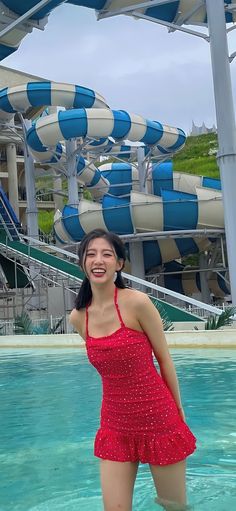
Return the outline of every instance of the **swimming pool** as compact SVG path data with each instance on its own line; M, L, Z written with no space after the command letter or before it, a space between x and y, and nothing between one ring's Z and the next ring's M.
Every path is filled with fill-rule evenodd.
M96 372L89 364L84 349L70 349L64 350L11 350L1 349L0 354L0 466L0 511L99 511L103 510L99 480L99 460L93 457L93 438L99 422L99 411L101 395L100 379ZM188 490L189 502L194 505L194 511L230 511L236 508L236 408L235 404L236 386L236 350L199 350L172 350L180 382L184 405L189 425L198 438L198 449L188 462ZM160 509L154 502L155 492L147 464L140 466L134 494L134 511L156 511Z

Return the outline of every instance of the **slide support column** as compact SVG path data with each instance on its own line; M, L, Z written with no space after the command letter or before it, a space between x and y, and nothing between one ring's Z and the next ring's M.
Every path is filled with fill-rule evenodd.
M143 249L143 242L138 241L134 241L129 243L129 250L131 266L131 271L133 275L145 280L145 271ZM144 150L142 146L140 146L137 151L138 170L139 178L139 191L145 193L146 191L145 175L146 171ZM140 285L136 285L134 286L140 288Z
M232 304L236 307L236 203L235 199L236 181L236 134L235 117L230 69L228 46L225 17L224 3L223 0L206 0L206 4L210 39L211 56L216 113L219 149L218 156L218 164L220 168L223 198L226 237L228 261L231 289Z

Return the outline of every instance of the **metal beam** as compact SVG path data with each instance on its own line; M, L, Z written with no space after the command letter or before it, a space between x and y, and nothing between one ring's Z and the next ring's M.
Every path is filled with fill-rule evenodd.
M234 59L236 56L236 51L232 53L229 57L229 62L231 63Z
M226 284L230 286L230 283L228 279L224 277L219 269L214 271L216 272L215 273L221 277L226 283Z
M4 26L8 26L12 21L16 20L19 16L19 15L9 9L9 7L8 9L4 3L0 1L0 6L1 18L0 25ZM37 28L40 30L44 30L45 26L47 22L47 18L45 16L45 18L38 20L29 19L24 23L22 24L25 30L28 31L33 28Z
M201 38L209 42L209 35L204 34L201 32L197 32L197 31L185 28L174 23L167 22L159 19L156 19L152 17L142 13L138 11L133 11L132 14L135 18L138 18L153 22L161 25L165 26L173 31L178 30Z
M51 0L41 0L41 1L21 16L19 17L15 20L9 25L0 32L0 39L3 37L12 30L19 26L21 24L42 8L48 4L49 4ZM67 0L64 0L64 1L60 3L63 3Z
M233 4L229 4L225 6L225 10L228 11L232 11L236 10L236 3L231 3Z
M191 16L197 12L198 12L199 9L205 5L205 0L199 0L199 2L189 11L185 15L181 15L181 14L177 17L176 18L174 22L178 25L181 25L187 22Z
M236 304L236 263L235 259L236 247L236 227L235 223L236 213L235 193L236 185L236 131L234 107L228 50L224 4L222 0L215 0L213 5L212 0L206 0L207 11L210 39L211 57L214 89L217 125L218 140L219 144L218 163L220 168L221 176L223 202L229 271L230 277L232 302L235 307Z
M25 120L24 119L21 113L18 113L22 126L24 142L23 146L24 150L25 179L26 186L27 206L26 213L27 217L27 231L29 235L33 238L38 238L38 212L35 193L35 184L34 165L34 161L32 156L29 150L27 142L27 127L31 127L31 121Z
M110 1L105 4L105 8L100 11L97 15L98 20L103 18L110 17L120 14L124 14L130 12L137 9L142 9L146 7L153 7L160 6L166 4L170 2L170 0L147 0L147 1L129 5L113 11L110 11L109 9L111 2L112 1Z
M198 267L196 267L185 269L186 267L185 268L181 270L171 271L167 271L164 269L161 271L151 274L153 273L148 273L146 276L147 280L149 278L153 278L165 275L180 275L200 273L215 273L220 274L220 272L227 271L227 269L223 268L215 267L217 268L211 268L210 272L209 272L209 268L201 269Z
M79 195L77 175L76 166L76 158L77 150L76 152L77 146L76 139L70 139L66 141L67 170L68 195L68 200L69 204L75 207L79 206Z
M200 237L206 238L219 237L224 234L224 229L197 229L195 230L186 230L164 231L157 231L140 233L140 232L133 234L120 235L123 241L130 241L128 240L136 241L154 239L183 238L202 238Z
M227 33L229 33L234 30L236 29L236 24L234 24L234 25L228 28L227 28L226 32L227 30Z
M167 27L172 31L179 30L202 38L209 41L209 36L200 32L185 28L178 24L178 20L172 23L151 17L137 10L155 6L160 6L164 4L169 3L170 0L154 0L135 4L131 5L112 11L110 11L106 8L104 10L100 11L97 17L98 21L100 19L112 17L118 15L126 14L130 13L133 16L137 18L147 20ZM200 8L203 4L203 0L201 0L201 3L193 8L185 17L183 17L184 22L186 17L186 20ZM105 7L109 7L108 3Z

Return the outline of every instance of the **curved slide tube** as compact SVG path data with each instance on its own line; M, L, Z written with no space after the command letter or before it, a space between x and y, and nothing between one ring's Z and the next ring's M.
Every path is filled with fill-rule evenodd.
M185 142L186 136L183 130L164 125L156 121L149 121L138 115L122 111L113 111L109 109L103 97L90 89L76 85L72 85L49 82L31 82L24 85L0 90L0 120L9 120L17 112L26 112L29 107L52 106L66 107L68 111L61 111L52 115L48 115L37 120L35 124L28 132L28 142L36 160L45 163L57 163L63 155L63 151L60 141L75 137L89 137L93 147L105 145L107 151L126 152L131 153L131 146L121 145L117 146L107 138L111 137L119 142L126 138L133 142L143 142L146 153L154 150L157 157L172 153L181 149Z
M186 267L176 261L165 264L164 274L163 272L162 276L163 280L161 283L164 287L171 289L176 292L189 296L201 292L200 272L196 268L192 268ZM230 294L230 289L227 285L225 279L228 276L226 271L219 270L219 273L211 272L209 270L209 276L207 276L207 280L210 293L211 293L216 297L220 297L222 298L226 295ZM168 272L177 272L174 274L168 274Z
M126 4L121 0L68 0L66 2L74 5L87 7L96 10L98 14L98 19L114 13L127 6L132 5L133 10L123 14L139 17L149 20L158 20L171 23L197 25L207 25L206 7L196 0L171 0L160 5L155 5L154 7L144 6L139 8L140 0L132 0L131 5L128 0ZM0 61L15 51L16 51L21 41L28 33L32 31L32 25L26 23L14 28L0 39ZM13 0L5 0L2 2L6 7L6 12L2 13L14 19L24 14L30 9L38 4L40 0L29 0L25 1ZM64 2L61 0L51 0L31 16L30 21L36 21L41 29L47 24L48 16L52 10ZM226 22L231 23L236 21L236 12L226 12ZM225 3L230 5L234 0L227 0Z
M62 214L58 211L55 217L55 232L60 241L65 243L69 240L80 241L84 234L96 226L116 231L120 234L128 234L132 232L164 231L203 228L224 228L220 180L205 177L173 172L173 162L169 161L157 165L153 165L150 174L148 188L152 187L154 195L137 192L139 186L137 170L133 165L126 163L103 164L98 168L110 183L109 193L113 196L105 195L101 204L82 200L77 208L68 205L64 207ZM148 241L143 243L145 271L149 272L156 267L189 254L205 250L210 246L212 240L196 238L168 239ZM199 273L184 273L181 265L182 275L166 276L164 285L172 289L192 294L200 291L200 280ZM218 296L230 293L223 278L219 275L212 273L208 280L211 292Z
M35 159L43 163L58 164L64 157L63 149L60 140L76 137L90 137L90 143L95 147L102 145L106 145L106 151L118 151L118 155L126 152L126 158L130 158L134 149L123 144L118 146L108 139L109 136L120 141L128 137L131 141L143 142L146 154L150 151L155 151L156 156L175 152L181 148L185 142L186 137L184 132L180 129L163 125L159 122L146 120L140 116L122 111L113 111L109 109L104 98L93 90L76 85L63 84L52 82L30 82L24 85L3 89L0 93L0 117L2 121L11 119L16 112L26 112L29 107L52 106L59 106L69 109L58 113L40 118L28 132L28 141ZM79 182L89 188L96 200L102 197L108 191L108 183L93 164L86 162L81 155L77 160L77 174Z
M177 173L173 173L172 162L166 162L152 167L150 174L148 186L151 193L146 194L138 192L138 183L137 168L127 163L104 164L99 167L100 172L110 182L109 194L103 196L102 203L94 203L81 199L78 209L69 205L65 206L60 222L58 218L55 226L58 237L66 242L68 238L79 241L84 235L95 223L101 227L116 231L122 235L139 232L185 230L191 230L205 228L211 229L224 227L222 199L220 188L220 181L199 176ZM186 247L179 250L174 249L172 239L160 241L169 249L161 250L156 259L156 263L151 265L158 265L191 252L189 240L185 239L177 241L178 246ZM192 243L192 251L197 252L197 247ZM199 239L194 242L199 246ZM62 226L59 232L59 222ZM146 270L150 270L147 265Z
M90 202L84 199L80 201L78 208L68 205L64 206L61 216L57 216L55 224L55 231L59 240L66 243L70 240L80 241L86 232L95 227L99 227L114 231L121 235L137 232L168 231L188 229L223 227L223 211L221 199L213 202L216 206L217 218L211 210L212 203L208 200L206 205L204 200L199 212L198 199L183 192L171 192L163 190L161 197L132 191L129 196L124 198L105 195L101 203ZM152 268L186 255L207 249L209 241L205 239L180 238L176 239L169 238L157 241L144 242L145 271L149 271ZM208 196L212 194L212 199L216 192L207 190Z
M167 190L173 190L192 194L196 194L196 190L200 187L208 188L221 191L221 183L219 179L211 178L192 174L175 172L173 170L173 164L171 160L166 160L165 162L157 164L152 164L149 168L147 179L147 183L148 193L160 196L162 189ZM109 193L113 195L120 196L130 193L132 191L139 191L139 179L137 167L131 163L106 163L99 165L99 170L104 177L108 180L110 184Z
M103 97L90 89L76 85L59 84L52 82L31 82L24 85L4 89L0 91L0 120L10 120L16 112L26 112L29 107L52 106L59 106L69 109L40 118L28 132L27 139L36 160L45 163L58 163L63 156L63 148L59 141L77 137L87 137L92 140L92 144L101 144L101 140L109 146L109 150L114 149L114 144L109 142L108 136L121 141L126 138L133 142L143 142L146 152L154 149L161 155L175 152L183 146L187 137L181 129L163 125L156 121L149 121L138 115L122 111L113 111L109 109ZM96 167L90 163L89 167L82 157L78 157L77 166L77 172L83 184L94 187L97 183L99 178ZM125 145L119 146L118 151L124 152ZM105 193L107 188L107 182L103 181ZM84 167L88 167L87 176L84 171ZM88 175L90 171L92 175L89 182ZM100 189L103 183L98 183Z
M109 157L115 157L119 159L131 161L135 161L137 158L137 151L138 145L132 145L124 144L120 145L114 142L110 139L101 138L86 145L85 148L91 155L95 156L100 154L105 155ZM144 152L144 156L152 156L152 159L157 161L161 160L171 152L169 150L165 149L161 146L143 146ZM174 150L181 150L182 146Z
M147 120L136 114L131 114L122 110L117 111L106 108L97 109L93 108L80 108L66 111L59 111L58 113L44 117L38 120L33 127L29 129L27 136L28 143L35 157L40 158L41 153L45 153L45 148L49 146L56 148L59 140L67 140L71 138L86 137L94 139L104 137L112 137L117 140L121 140L128 139L133 142L141 142L146 145L151 146L156 146L167 153L172 153L181 148L184 144L186 139L186 134L181 129L163 125L157 121L153 121Z
M81 200L78 209L68 205L64 207L62 214L57 214L55 224L56 235L61 242L72 240L79 241L90 229L99 226L123 234L142 232L194 229L203 227L223 227L223 211L220 191L205 189L195 186L196 194L180 191L166 183L175 180L170 174L169 162L165 168L165 186L160 186L158 175L160 165L152 168L153 194L145 194L127 189L124 198L114 192L113 170L118 171L112 167L108 174L103 167L102 172L79 156L77 160L77 174L80 182L94 190L96 198L103 198L101 203ZM181 149L185 141L185 134L181 129L164 126L156 121L145 120L141 116L121 111L112 111L107 106L103 97L83 87L47 82L29 83L22 87L6 88L0 92L0 118L6 115L13 116L16 111L26 111L31 106L59 105L70 109L38 119L28 132L27 138L35 159L45 162L57 163L63 156L63 151L59 141L79 137L87 138L99 143L111 137L117 141L127 139L136 142L143 142L148 149L155 147L166 153ZM143 246L146 272L164 263L188 254L204 250L209 246L209 240L183 238L173 239L169 238L157 241L146 241ZM124 163L116 175L120 181L126 164L130 170L131 175L128 181L132 183L132 166ZM217 199L217 212L209 208L210 199ZM123 180L123 184L127 183L126 176ZM96 194L96 189L101 191Z
M0 91L0 119L5 120L7 115L10 120L16 112L26 112L28 108L33 107L62 106L69 109L84 108L109 108L103 96L102 96L93 90L82 86L46 81L42 82L29 82L25 84L13 87L6 87Z

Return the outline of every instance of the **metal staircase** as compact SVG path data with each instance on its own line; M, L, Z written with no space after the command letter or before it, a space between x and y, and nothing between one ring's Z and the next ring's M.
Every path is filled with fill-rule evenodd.
M13 260L20 260L22 267L33 268L35 272L43 277L47 280L54 282L58 281L67 280L67 284L70 285L81 284L83 277L83 273L75 263L72 263L61 258L39 249L34 246L30 245L18 240L10 240L2 235L0 233L0 246L1 254L8 259Z
M71 292L76 292L80 286L84 276L77 263L77 256L60 248L25 237L19 232L20 224L3 190L0 187L0 252L2 257L9 262L14 263L15 267L15 273L19 271L26 274L33 288L36 281L40 292L40 286L49 285L61 286ZM138 278L134 276L122 273L128 285L138 288L159 299L165 300L161 304L167 311L170 317L174 314L177 321L201 321L201 318L186 311L186 305L190 306L196 306L204 311L203 318L213 313L219 315L222 311L217 308L172 291L147 281ZM178 301L177 308L169 303L165 303L167 297L167 302L174 299ZM14 280L17 288L17 279Z
M10 240L15 240L19 239L19 230L21 229L21 225L3 189L0 186L0 230L4 230Z

